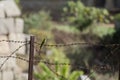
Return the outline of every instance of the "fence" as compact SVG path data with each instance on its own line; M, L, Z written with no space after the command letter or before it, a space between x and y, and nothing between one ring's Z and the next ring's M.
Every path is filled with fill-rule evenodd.
M6 40L0 40L0 44L1 42L16 43L22 43L22 45L20 46L14 51L9 55L7 56L0 56L0 58L5 58L5 59L1 65L0 66L0 71L1 71L4 64L11 58L19 59L21 60L29 63L28 78L28 80L32 80L33 78L33 66L35 62L40 62L45 64L49 66L48 67L56 76L61 77L62 80L68 80L68 79L64 77L65 76L59 74L50 68L49 65L53 65L53 66L57 65L62 66L66 65L70 66L73 65L80 69L84 69L89 70L88 68L81 66L80 65L80 64L64 63L48 62L50 61L40 59L38 60L34 59L34 51L35 47L34 43L35 44L39 45L39 52L42 48L43 47L66 47L78 45L81 46L92 46L96 47L97 46L110 47L115 48L111 53L106 56L105 56L103 61L105 61L109 59L109 57L113 56L114 55L116 54L113 54L118 48L119 50L120 44L105 44L89 43L83 43L77 42L79 43L62 44L54 44L56 45L45 44L45 40L44 39L41 43L35 42L35 38L36 37L32 36L30 37L30 41L22 41ZM19 49L26 45L26 44L30 44L30 49L29 53L30 52L29 56L29 60L18 56L13 56ZM91 67L91 69L94 69L99 71L99 70L103 71L104 70L110 70L111 68L106 64L104 65L96 65ZM119 75L118 80L120 80L120 62L119 62L120 60L118 61L119 63L118 62L119 66ZM94 72L91 72L85 80L87 80L87 78L91 76Z

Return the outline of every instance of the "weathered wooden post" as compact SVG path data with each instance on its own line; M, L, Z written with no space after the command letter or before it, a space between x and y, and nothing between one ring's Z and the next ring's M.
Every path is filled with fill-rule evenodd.
M34 43L35 37L34 36L30 36L30 48L29 61L29 67L28 76L28 80L32 80L33 78L33 66L34 54Z

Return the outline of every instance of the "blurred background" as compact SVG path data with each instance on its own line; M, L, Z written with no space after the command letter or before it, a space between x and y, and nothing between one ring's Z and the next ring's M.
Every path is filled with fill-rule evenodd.
M50 62L57 64L55 65L45 64L41 62L34 63L34 80L83 80L78 78L81 76L86 74L90 80L118 80L119 65L120 51L120 36L119 38L120 32L120 0L0 0L0 40L4 39L7 40L23 40L21 41L29 40L29 35L34 35L37 43L41 44L44 39L45 41L45 45L50 45L57 44L55 47L49 46L44 46L40 49L39 45L35 45L35 59L38 60ZM18 73L22 75L16 78L11 78L11 80L27 80L28 63L20 60L12 60L14 64L18 66L15 72L20 72ZM7 53L13 52L16 47L20 46L20 44L12 44L0 43L3 47L0 49L1 55L7 55ZM20 49L15 55L21 57L28 59L29 49L27 44L26 46ZM76 43L83 43L76 45L71 46L71 45L60 47L56 47L57 45L62 44L73 44ZM7 75L11 74L13 77L13 71L9 72L4 74ZM85 69L90 73L85 74L84 69ZM59 63L67 63L61 66ZM0 80L9 80L7 79L1 78ZM7 52L6 50L2 51L7 47ZM86 43L90 43L87 46ZM5 73L1 73L1 75L3 74ZM83 79L86 80L88 79Z

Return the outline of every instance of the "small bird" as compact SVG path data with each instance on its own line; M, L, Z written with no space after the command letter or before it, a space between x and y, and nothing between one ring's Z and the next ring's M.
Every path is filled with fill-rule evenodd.
M45 38L44 38L40 46L40 50L44 44L45 44L46 40Z

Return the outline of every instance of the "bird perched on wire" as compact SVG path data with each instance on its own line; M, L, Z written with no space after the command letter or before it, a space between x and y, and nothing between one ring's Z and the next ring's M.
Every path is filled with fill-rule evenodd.
M34 61L34 65L36 65L41 61L39 60L43 59L43 57L41 53L43 52L41 50L46 41L46 39L44 38L41 43L39 47L41 49L37 50L36 48L36 50L38 54L35 55L34 58L36 61L35 63Z
M41 43L40 48L41 49L42 48L46 41L45 37Z

